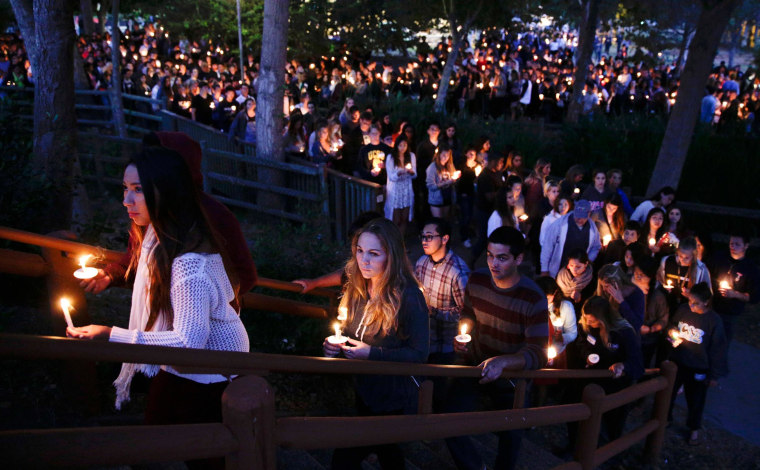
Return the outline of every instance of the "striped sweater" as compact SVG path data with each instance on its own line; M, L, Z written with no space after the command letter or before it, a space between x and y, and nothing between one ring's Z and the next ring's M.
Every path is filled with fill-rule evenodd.
M488 270L480 270L471 274L467 285L462 317L474 320L473 338L475 349L479 354L478 360L483 360L490 357L508 354L522 354L525 359L525 369L539 369L546 364L546 349L548 342L548 307L546 297L538 286L530 278L522 277L516 285L508 289L501 289L494 284Z

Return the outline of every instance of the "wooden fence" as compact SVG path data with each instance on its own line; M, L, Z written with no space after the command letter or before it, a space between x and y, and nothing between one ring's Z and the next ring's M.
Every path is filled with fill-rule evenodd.
M202 350L74 340L64 338L0 334L0 357L26 359L84 360L91 365L96 360L170 365L182 373L217 373L242 376L228 386L222 399L223 423L162 426L105 427L82 429L16 430L0 432L0 444L5 451L4 460L12 467L36 467L138 464L156 461L179 460L225 456L228 468L274 469L276 446L298 449L346 447L446 437L580 421L580 432L574 462L557 467L591 469L646 437L645 457L656 461L661 449L676 367L665 362L658 377L606 397L598 385L587 385L581 403L523 410L527 379L537 378L573 378L598 379L612 377L609 370L550 370L505 372L504 377L517 379L514 410L447 414L432 414L432 382L426 380L420 388L419 414L415 416L300 418L275 418L274 392L261 376L272 372L322 374L370 374L463 377L481 377L478 367L385 362ZM93 253L104 261L120 259L121 253L97 248L72 241L0 227L0 238L41 247L44 256L4 249L0 255L0 272L29 276L46 276L48 282L51 312L57 312L55 299L63 290L79 296L78 311L86 310L84 297L72 275L76 263L72 256ZM651 418L637 429L602 447L597 448L602 413L653 393L657 394ZM328 318L328 308L267 296L253 297L248 292L244 298L245 307L252 301L258 308L305 316ZM297 291L301 288L289 282L263 279L258 284L275 289ZM331 298L330 316L334 315L335 292L318 288L313 293ZM53 314L59 321L58 332L64 329L62 314Z
M676 367L669 362L663 363L658 376L608 396L595 383L585 387L581 403L537 408L463 413L431 414L432 388L429 381L422 390L420 413L413 416L354 417L298 417L276 418L273 390L260 375L272 372L446 376L451 377L480 377L479 367L449 366L215 351L75 340L63 338L0 334L0 357L19 359L42 359L112 361L170 365L180 371L246 375L231 382L222 397L223 423L162 426L107 427L80 429L18 430L0 432L5 461L14 468L84 465L116 465L223 456L227 457L227 468L276 469L276 446L295 449L341 448L511 430L581 421L574 462L557 467L591 469L646 438L645 458L654 463L661 452ZM650 395L656 393L652 416L642 426L599 448L598 439L603 413ZM610 371L573 370L541 370L535 371L504 372L502 378L610 378Z

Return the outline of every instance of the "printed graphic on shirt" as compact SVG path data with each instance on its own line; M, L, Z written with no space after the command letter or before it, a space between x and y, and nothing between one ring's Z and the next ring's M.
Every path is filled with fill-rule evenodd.
M678 336L684 340L697 344L702 344L704 333L704 331L700 329L681 321L678 324Z
M368 152L367 156L368 160L372 162L372 167L374 168L379 167L381 163L384 163L386 157L385 153L381 150L373 150Z

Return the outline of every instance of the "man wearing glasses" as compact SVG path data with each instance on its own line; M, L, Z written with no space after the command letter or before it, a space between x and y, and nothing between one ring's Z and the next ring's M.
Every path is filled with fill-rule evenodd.
M451 231L451 224L442 218L431 218L424 226L420 235L424 254L415 264L415 275L422 285L429 310L430 340L430 352L428 362L434 364L453 364L456 357L453 347L453 340L456 335L461 310L464 304L464 293L469 275L469 270L464 260L448 248ZM442 387L435 386L436 391Z

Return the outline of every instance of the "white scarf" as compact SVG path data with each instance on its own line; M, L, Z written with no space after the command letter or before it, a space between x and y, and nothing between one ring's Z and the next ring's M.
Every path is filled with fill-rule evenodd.
M135 275L129 323L129 330L135 330L144 331L150 314L148 304L150 289L150 283L148 265L148 261L157 242L154 228L150 224L146 231L141 247L140 257ZM115 409L120 410L122 403L129 401L131 380L137 370L149 377L153 377L158 373L160 366L152 364L143 364L123 363L120 374L114 382L116 393ZM158 315L151 331L166 331L171 326L167 324L165 315Z

